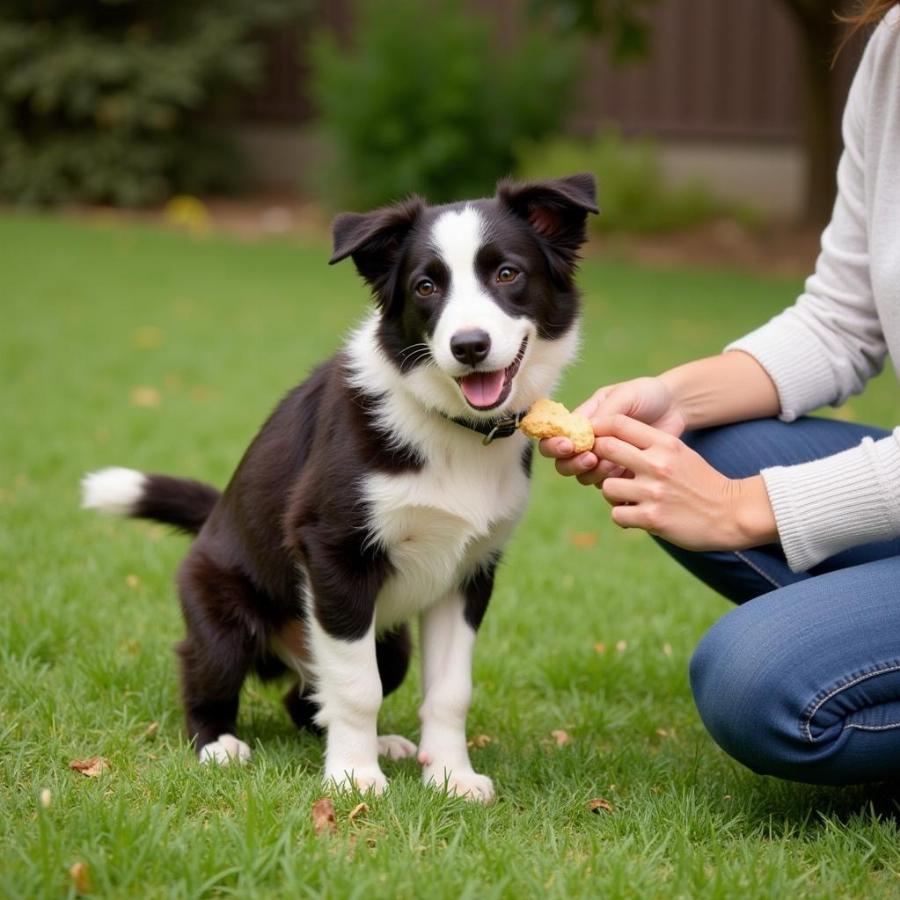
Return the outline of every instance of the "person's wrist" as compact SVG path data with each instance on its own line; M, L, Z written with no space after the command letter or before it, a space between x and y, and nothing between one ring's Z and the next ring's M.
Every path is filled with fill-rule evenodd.
M730 494L732 499L733 545L730 549L745 549L777 542L778 535L775 517L764 480L760 475L739 479L735 479L730 482Z
M679 435L690 428L686 407L682 402L679 392L682 385L677 368L662 373L655 378L666 399L666 414L671 418L676 418L680 421L681 427Z

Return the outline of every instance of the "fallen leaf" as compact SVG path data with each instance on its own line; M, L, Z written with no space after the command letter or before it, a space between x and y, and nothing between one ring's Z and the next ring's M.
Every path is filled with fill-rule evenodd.
M326 833L333 834L337 832L335 813L332 800L326 797L318 800L312 805L312 816L315 833L318 837Z
M597 545L598 539L597 533L593 532L574 532L570 534L570 541L573 546L580 548L591 548Z
M82 894L89 893L91 888L88 865L83 861L78 861L69 868L69 873L72 885L77 893Z
M126 583L129 588L135 589L140 585L140 581L137 575L133 574L126 575Z
M149 386L137 386L132 389L130 396L132 404L139 407L148 408L158 407L161 402L161 396L159 391L155 387Z
M104 758L100 756L93 756L82 760L72 760L69 764L69 768L87 777L99 777L102 773L108 769L108 761Z
M625 651L627 647L627 643L624 639L617 642L615 647L616 651L620 653Z
M558 747L561 747L571 742L571 739L569 735L565 730L559 729L551 731L551 733Z
M203 202L193 195L175 195L167 203L164 209L164 215L167 222L172 225L183 229L195 236L205 236L211 228L212 220L209 210Z
M493 738L485 734L479 734L474 736L467 743L467 747L482 749L495 741Z
M158 347L163 343L164 333L162 329L157 326L151 325L145 325L136 329L132 336L133 343L137 346L143 349L154 349Z
M348 819L351 823L359 816L369 811L369 807L365 802L361 802L348 814Z
M588 809L593 813L598 814L601 812L613 812L613 807L610 802L602 798L592 798L588 804Z
M40 796L40 802L41 806L45 809L49 809L52 804L52 792L46 788L41 791Z
M154 738L157 734L159 725L157 721L152 721L154 722L149 723L147 727L144 732L144 738L150 740Z
M606 646L604 642L595 643L594 648L595 652L599 654L604 654L606 651Z
M665 656L671 657L673 653L673 649L671 644L667 642L663 644L662 651Z

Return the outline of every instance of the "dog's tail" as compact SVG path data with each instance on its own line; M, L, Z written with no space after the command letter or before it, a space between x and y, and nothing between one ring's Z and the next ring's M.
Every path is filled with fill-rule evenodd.
M171 525L190 534L198 533L218 500L221 493L213 487L197 481L156 474L147 474L127 468L113 467L89 473L82 480L82 508L131 517L150 519Z

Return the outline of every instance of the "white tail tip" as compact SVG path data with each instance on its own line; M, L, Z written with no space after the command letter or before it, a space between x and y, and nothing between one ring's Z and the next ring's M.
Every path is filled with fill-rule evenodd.
M132 514L143 495L146 476L141 472L131 469L119 467L111 467L84 475L81 483L82 491L82 509L96 509L109 514L128 515Z

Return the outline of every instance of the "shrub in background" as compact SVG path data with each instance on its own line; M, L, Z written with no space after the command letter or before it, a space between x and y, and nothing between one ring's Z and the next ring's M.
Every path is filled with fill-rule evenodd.
M590 140L559 136L546 142L521 145L518 150L519 162L516 173L523 178L547 178L578 171L591 171L597 175L600 216L589 217L592 227L601 231L658 232L690 227L724 215L750 221L752 215L748 210L720 202L700 181L674 186L666 184L656 145L647 139L626 139L612 128L600 131Z
M218 117L238 91L257 84L261 60L260 26L305 13L307 0L7 0L0 6L0 197L14 202L35 203L82 201L135 205L157 201L176 191L199 191L230 186L239 172L235 155L223 131L215 126Z
M526 140L540 140L561 127L569 110L580 57L578 44L526 29L500 46L488 23L456 0L439 0L427 4L410 0L359 0L352 47L344 47L325 32L314 41L312 83L327 149L312 186L328 203L361 208L382 204L418 191L434 203L492 193L496 180L514 170L514 147Z

